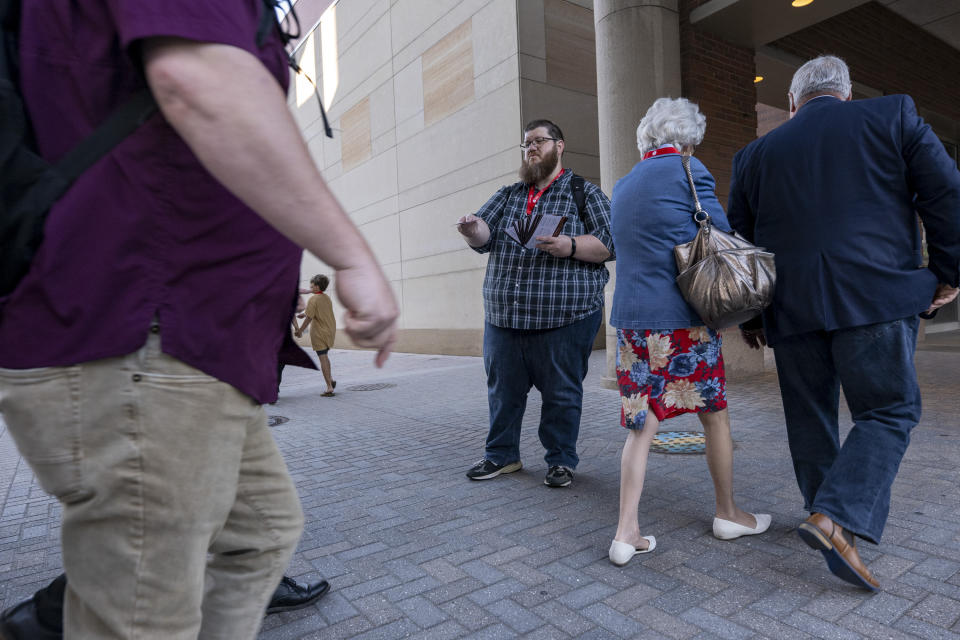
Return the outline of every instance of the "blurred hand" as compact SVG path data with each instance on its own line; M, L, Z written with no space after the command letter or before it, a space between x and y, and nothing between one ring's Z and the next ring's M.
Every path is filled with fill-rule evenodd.
M951 302L957 298L960 289L946 285L948 284L939 283L936 289L930 306L925 313L930 313Z
M372 262L366 265L338 270L335 285L338 299L347 310L344 319L344 330L358 346L376 349L375 365L381 368L387 359L395 341L396 323L398 308L393 292L380 267Z
M572 250L572 241L570 236L561 235L556 237L546 236L540 236L536 237L536 248L546 252L555 257L559 257L564 258L569 257Z
M759 350L766 345L765 337L762 329L748 330L741 330L741 335L744 341L750 348Z
M473 238L477 236L480 230L480 218L472 214L468 214L460 217L457 222L457 230L464 236L468 238Z

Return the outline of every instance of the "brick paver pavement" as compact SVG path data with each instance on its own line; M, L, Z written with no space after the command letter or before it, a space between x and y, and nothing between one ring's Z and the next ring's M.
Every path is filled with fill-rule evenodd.
M290 419L273 430L301 494L307 527L288 574L303 579L329 578L334 588L315 606L266 618L262 640L333 638L885 638L960 638L960 352L949 348L917 353L925 410L894 487L892 510L881 547L862 544L860 553L884 586L875 596L855 589L831 576L818 554L804 546L793 530L804 516L786 445L775 374L728 381L735 443L736 493L743 509L773 513L774 524L766 535L725 542L711 536L712 486L703 456L652 454L640 511L642 532L657 535L658 549L618 569L605 558L617 516L619 453L625 435L619 426L618 394L599 385L604 353L595 352L586 386L580 445L581 463L571 488L551 490L542 484L546 467L536 433L540 399L533 391L524 423L522 472L484 482L470 482L462 474L482 455L487 419L483 366L479 358L394 354L384 370L373 370L370 353L335 350L330 354L339 389L335 398L323 398L320 374L287 367L281 400L267 412ZM59 507L40 490L0 422L0 608L26 597L60 571ZM695 417L670 420L665 428L699 430ZM352 390L375 382L393 385L379 390Z

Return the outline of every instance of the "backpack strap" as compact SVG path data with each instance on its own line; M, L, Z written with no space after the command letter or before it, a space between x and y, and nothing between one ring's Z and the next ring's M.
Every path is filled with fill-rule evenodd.
M62 157L56 164L56 169L68 186L86 170L122 141L155 113L159 109L148 87L144 87L116 108L114 112L89 135ZM62 194L58 194L50 201L51 205Z
M574 173L570 182L570 188L577 207L579 219L585 223L584 214L586 205L585 184L584 178Z
M570 182L570 190L576 205L579 219L586 224L584 217L586 208L585 181L583 177L573 173ZM519 195L522 196L528 187L521 182L518 183Z

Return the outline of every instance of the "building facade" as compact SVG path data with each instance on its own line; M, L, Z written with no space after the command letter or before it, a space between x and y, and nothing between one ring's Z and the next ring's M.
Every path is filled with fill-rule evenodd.
M402 307L397 351L478 355L482 342L483 312L480 291L486 259L467 248L453 225L458 216L476 211L497 188L517 180L523 124L535 118L551 118L563 128L567 141L564 164L610 192L614 183L639 160L634 131L646 108L659 96L685 96L697 102L707 117L707 134L697 153L717 179L718 196L725 202L733 153L786 118L786 94L793 71L807 59L824 52L839 55L849 63L857 97L908 92L956 159L960 136L960 70L960 0L933 3L904 0L818 0L796 8L785 0L301 0L294 4L303 29L295 54L305 74L295 80L290 105L308 140L313 158L383 264ZM770 359L729 339L723 350L730 369L756 371L772 366ZM334 139L325 138L313 89L306 77L316 80L335 132ZM960 313L955 303L926 330L960 329ZM303 281L327 268L311 256L304 257Z

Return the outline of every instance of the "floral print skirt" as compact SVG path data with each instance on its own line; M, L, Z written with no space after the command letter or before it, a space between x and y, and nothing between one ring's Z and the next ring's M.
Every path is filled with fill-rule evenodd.
M653 411L659 422L684 413L715 412L726 408L724 364L721 351L722 341L719 333L706 327L695 327L686 329L664 330L647 330L617 329L617 377L621 398L621 425L630 429L642 429L648 410Z

